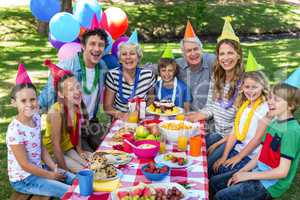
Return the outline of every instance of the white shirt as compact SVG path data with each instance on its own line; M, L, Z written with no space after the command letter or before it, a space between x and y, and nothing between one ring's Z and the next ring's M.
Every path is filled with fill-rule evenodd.
M83 89L83 100L87 108L88 114L89 114L89 118L90 120L93 116L95 107L96 107L96 103L101 103L99 102L95 102L97 101L97 97L98 87L99 84L97 83L96 89L90 94L85 94ZM86 70L86 79L87 81L86 86L88 90L92 90L90 89L92 88L95 76L95 68L85 68ZM83 87L83 84L82 85Z
M23 124L16 119L13 119L11 123L9 124L6 135L6 140L8 151L7 150L8 156L8 174L10 182L14 182L23 180L31 174L23 170L16 159L13 153L10 145L23 144L27 155L28 161L38 167L42 168L41 161L41 120L39 115L35 114L33 117L33 121L36 126L33 128Z
M260 120L266 115L268 111L268 107L267 102L264 102L256 109L252 118L251 122L249 126L248 132L246 138L240 143L236 144L234 149L239 152L241 152L249 143L254 137L256 133L259 120ZM241 133L248 115L251 109L251 107L247 107L244 111L242 115L240 120L239 129L240 133ZM256 155L259 151L260 150L260 146L259 146L253 150L248 156L251 158Z

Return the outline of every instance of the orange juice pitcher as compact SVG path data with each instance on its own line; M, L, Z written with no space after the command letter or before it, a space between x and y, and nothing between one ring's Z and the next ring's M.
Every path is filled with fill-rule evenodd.
M189 153L190 155L195 157L200 156L201 152L202 139L200 135L197 135L190 138L190 151Z

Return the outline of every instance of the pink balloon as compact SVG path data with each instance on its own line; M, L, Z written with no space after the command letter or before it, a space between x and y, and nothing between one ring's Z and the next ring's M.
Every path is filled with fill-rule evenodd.
M70 42L72 43L67 43L62 46L59 50L57 54L59 60L65 60L70 59L76 55L74 54L76 54L81 51L81 46L80 44L75 42Z

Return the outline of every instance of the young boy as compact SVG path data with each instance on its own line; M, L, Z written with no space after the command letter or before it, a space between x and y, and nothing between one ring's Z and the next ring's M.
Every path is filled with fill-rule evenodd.
M297 172L297 169L300 156L300 127L298 121L293 117L293 113L298 108L300 101L300 92L297 88L285 83L279 83L273 87L270 97L268 101L270 113L268 114L274 117L274 118L268 125L262 140L262 147L260 153L255 157L244 167L231 177L230 176L223 182L211 182L212 189L216 194L214 199L232 199L236 200L241 199L255 199L255 200L276 198L281 196L290 186Z

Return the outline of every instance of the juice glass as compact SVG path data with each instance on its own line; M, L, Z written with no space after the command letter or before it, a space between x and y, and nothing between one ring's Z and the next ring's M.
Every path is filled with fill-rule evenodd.
M162 154L166 152L166 140L165 136L161 134L160 137L160 148L159 152Z
M190 138L190 151L189 153L190 155L195 157L200 156L201 152L202 139L200 135L197 135Z
M179 150L184 151L186 151L188 142L188 137L186 132L184 131L180 133L178 137L178 143L177 145Z
M129 112L128 117L128 122L131 123L137 123L138 121L138 112L136 111L132 111L134 112Z

